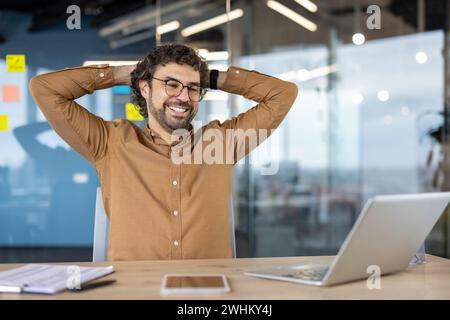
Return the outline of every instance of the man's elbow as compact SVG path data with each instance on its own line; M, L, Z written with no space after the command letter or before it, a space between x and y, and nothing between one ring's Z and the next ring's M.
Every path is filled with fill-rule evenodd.
M289 98L292 104L294 103L298 95L299 91L298 87L295 83L291 82L287 82L287 85L286 94Z
M37 75L32 77L29 82L28 87L31 94L34 98L36 101L36 98L42 95L47 91L49 91L49 87L47 83L48 82L44 80L45 74L41 74L43 75Z
M29 91L34 101L39 108L44 112L44 109L49 108L55 99L53 90L49 86L47 82L42 75L38 75L31 78L28 85Z
M29 89L32 94L42 88L42 83L41 79L39 75L32 77L29 82L29 86L28 84Z

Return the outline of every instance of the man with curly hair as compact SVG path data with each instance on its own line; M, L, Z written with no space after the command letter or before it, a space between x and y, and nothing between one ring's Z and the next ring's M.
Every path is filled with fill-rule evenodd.
M282 121L297 97L298 90L295 84L253 71L231 66L226 72L211 70L194 49L180 44L170 44L156 47L134 66L117 66L99 65L70 68L33 77L29 86L32 95L53 128L70 146L93 164L100 179L104 204L110 223L109 260L201 259L233 257L228 216L233 165L264 140ZM132 89L132 101L138 106L140 114L149 119L143 130L126 119L105 120L91 113L76 102L76 98L116 85L130 85ZM221 90L229 93L241 95L256 102L256 106L224 122L213 120L194 132L192 123L207 88ZM211 144L222 147L232 154L231 161L221 161L175 162L173 155L180 147L195 154L197 149L201 153L212 149ZM251 130L268 131L259 138L253 147L237 142L232 132L246 132Z

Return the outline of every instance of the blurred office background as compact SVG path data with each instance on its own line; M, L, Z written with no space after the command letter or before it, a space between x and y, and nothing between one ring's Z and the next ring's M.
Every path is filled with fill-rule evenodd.
M37 74L98 61L134 62L158 44L177 42L198 48L213 68L225 70L230 64L252 69L297 83L300 93L286 119L271 138L236 166L233 193L235 210L238 257L317 255L335 254L358 216L365 201L373 195L449 190L450 180L449 118L450 96L450 6L447 0L232 0L173 0L129 1L107 0L35 1L18 0L0 3L0 223L0 262L63 261L91 261L96 190L98 182L94 169L54 133L28 93L28 80ZM94 93L78 100L84 107L108 120L126 116L126 105L129 101L129 88L120 86ZM251 107L255 103L219 92L210 92L200 105L197 121L224 120ZM426 241L426 252L450 258L450 223L445 212ZM9 72L5 55L24 55L26 67L24 71ZM66 10L71 5L78 5L81 15L81 28L69 30L67 20L77 9ZM207 28L201 23L216 18ZM267 168L275 168L271 174L263 174Z

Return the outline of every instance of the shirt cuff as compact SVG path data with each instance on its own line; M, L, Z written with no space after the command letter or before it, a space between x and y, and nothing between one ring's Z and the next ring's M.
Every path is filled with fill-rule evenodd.
M78 70L81 72L88 73L93 85L93 90L97 90L102 89L109 88L115 85L112 70L109 64L99 64L97 65L81 66L75 67L65 68L62 70Z
M107 64L100 64L98 65L93 65L87 66L84 68L88 68L90 72L91 78L93 79L94 85L94 90L109 88L115 85L114 76L113 78L112 68Z
M245 84L247 80L248 75L252 72L251 71L241 68L232 66L228 68L227 72L226 79L223 86L223 91L224 91L235 94L242 94L242 90L246 87Z

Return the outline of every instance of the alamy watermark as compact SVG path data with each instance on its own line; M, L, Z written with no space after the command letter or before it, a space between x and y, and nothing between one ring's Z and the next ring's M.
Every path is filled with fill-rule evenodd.
M370 15L367 19L366 22L366 26L369 30L373 30L375 29L380 30L381 28L381 10L379 6L377 5L371 5L367 7L366 12L366 13Z
M201 121L194 121L194 127L200 127L195 133L191 135L187 129L178 129L173 132L171 136L172 147L171 148L171 161L175 164L234 165L250 153L249 160L250 164L256 164L260 165L260 173L263 175L273 175L277 173L279 168L279 148L280 143L278 134L268 139L276 129L258 129L250 128L246 129L238 128L213 128L201 127ZM264 142L264 146L258 146Z
M367 267L366 272L368 274L370 274L366 282L367 288L370 290L380 290L381 288L381 268L377 265L371 265Z
M71 5L67 7L66 12L66 13L71 15L66 19L66 25L69 30L73 30L75 29L80 30L81 28L81 10L79 6L77 5Z
M67 273L68 279L67 277L66 285L67 289L72 290L80 290L81 288L81 270L79 266L68 266L66 271Z

